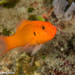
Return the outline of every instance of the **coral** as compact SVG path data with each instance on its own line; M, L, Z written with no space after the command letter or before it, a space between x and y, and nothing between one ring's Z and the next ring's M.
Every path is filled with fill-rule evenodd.
M65 10L69 3L65 0L53 0L54 12L54 13L58 19L66 20L70 20L72 18L72 14L74 10L75 12L75 3L73 1L69 8L65 11Z
M56 18L61 18L63 16L65 8L68 4L68 2L64 0L53 0L54 12L54 14L58 17Z
M63 20L70 20L72 18L72 14L74 10L75 12L75 3L73 1L71 5L64 14L64 16Z
M26 53L23 53L17 61L17 70L15 75L26 75L24 74L29 75L33 75L33 72L37 70L37 66L35 65L34 65L31 67L29 63L30 63L31 57L30 58L27 54L26 56Z

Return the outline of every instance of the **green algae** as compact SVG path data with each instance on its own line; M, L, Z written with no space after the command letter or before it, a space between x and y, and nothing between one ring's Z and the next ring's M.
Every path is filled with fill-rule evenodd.
M28 18L28 20L32 20L33 21L37 20L41 21L45 21L45 20L42 16L30 15Z
M46 21L45 20L42 16L38 16L38 20L42 21Z
M6 29L8 28L3 28L3 30L2 34L5 36L9 36L10 34L10 30Z
M20 0L4 0L0 2L0 6L1 5L6 8L14 8L15 6Z
M7 3L7 1L6 0L2 0L1 2L0 0L0 5L1 5L5 3Z
M30 15L28 18L28 20L32 20L33 21L37 20L37 19L36 15Z
M45 60L45 56L42 56L42 59Z
M33 7L29 7L28 9L28 13L30 13L34 11L34 8Z

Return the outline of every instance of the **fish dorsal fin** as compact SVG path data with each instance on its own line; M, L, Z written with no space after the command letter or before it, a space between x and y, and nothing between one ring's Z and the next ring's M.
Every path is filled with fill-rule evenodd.
M27 25L27 24L29 20L23 19L22 18L21 22L17 23L16 26L17 30L21 29L23 26Z

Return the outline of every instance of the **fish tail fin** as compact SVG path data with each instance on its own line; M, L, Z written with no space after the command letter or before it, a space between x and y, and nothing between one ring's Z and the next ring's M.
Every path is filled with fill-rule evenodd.
M7 52L8 50L7 42L6 41L6 37L4 36L0 36L0 56L1 56Z

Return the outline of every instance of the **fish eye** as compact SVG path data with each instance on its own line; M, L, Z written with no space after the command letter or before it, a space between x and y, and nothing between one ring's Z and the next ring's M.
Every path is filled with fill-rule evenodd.
M42 26L42 29L45 30L45 28L46 27Z

